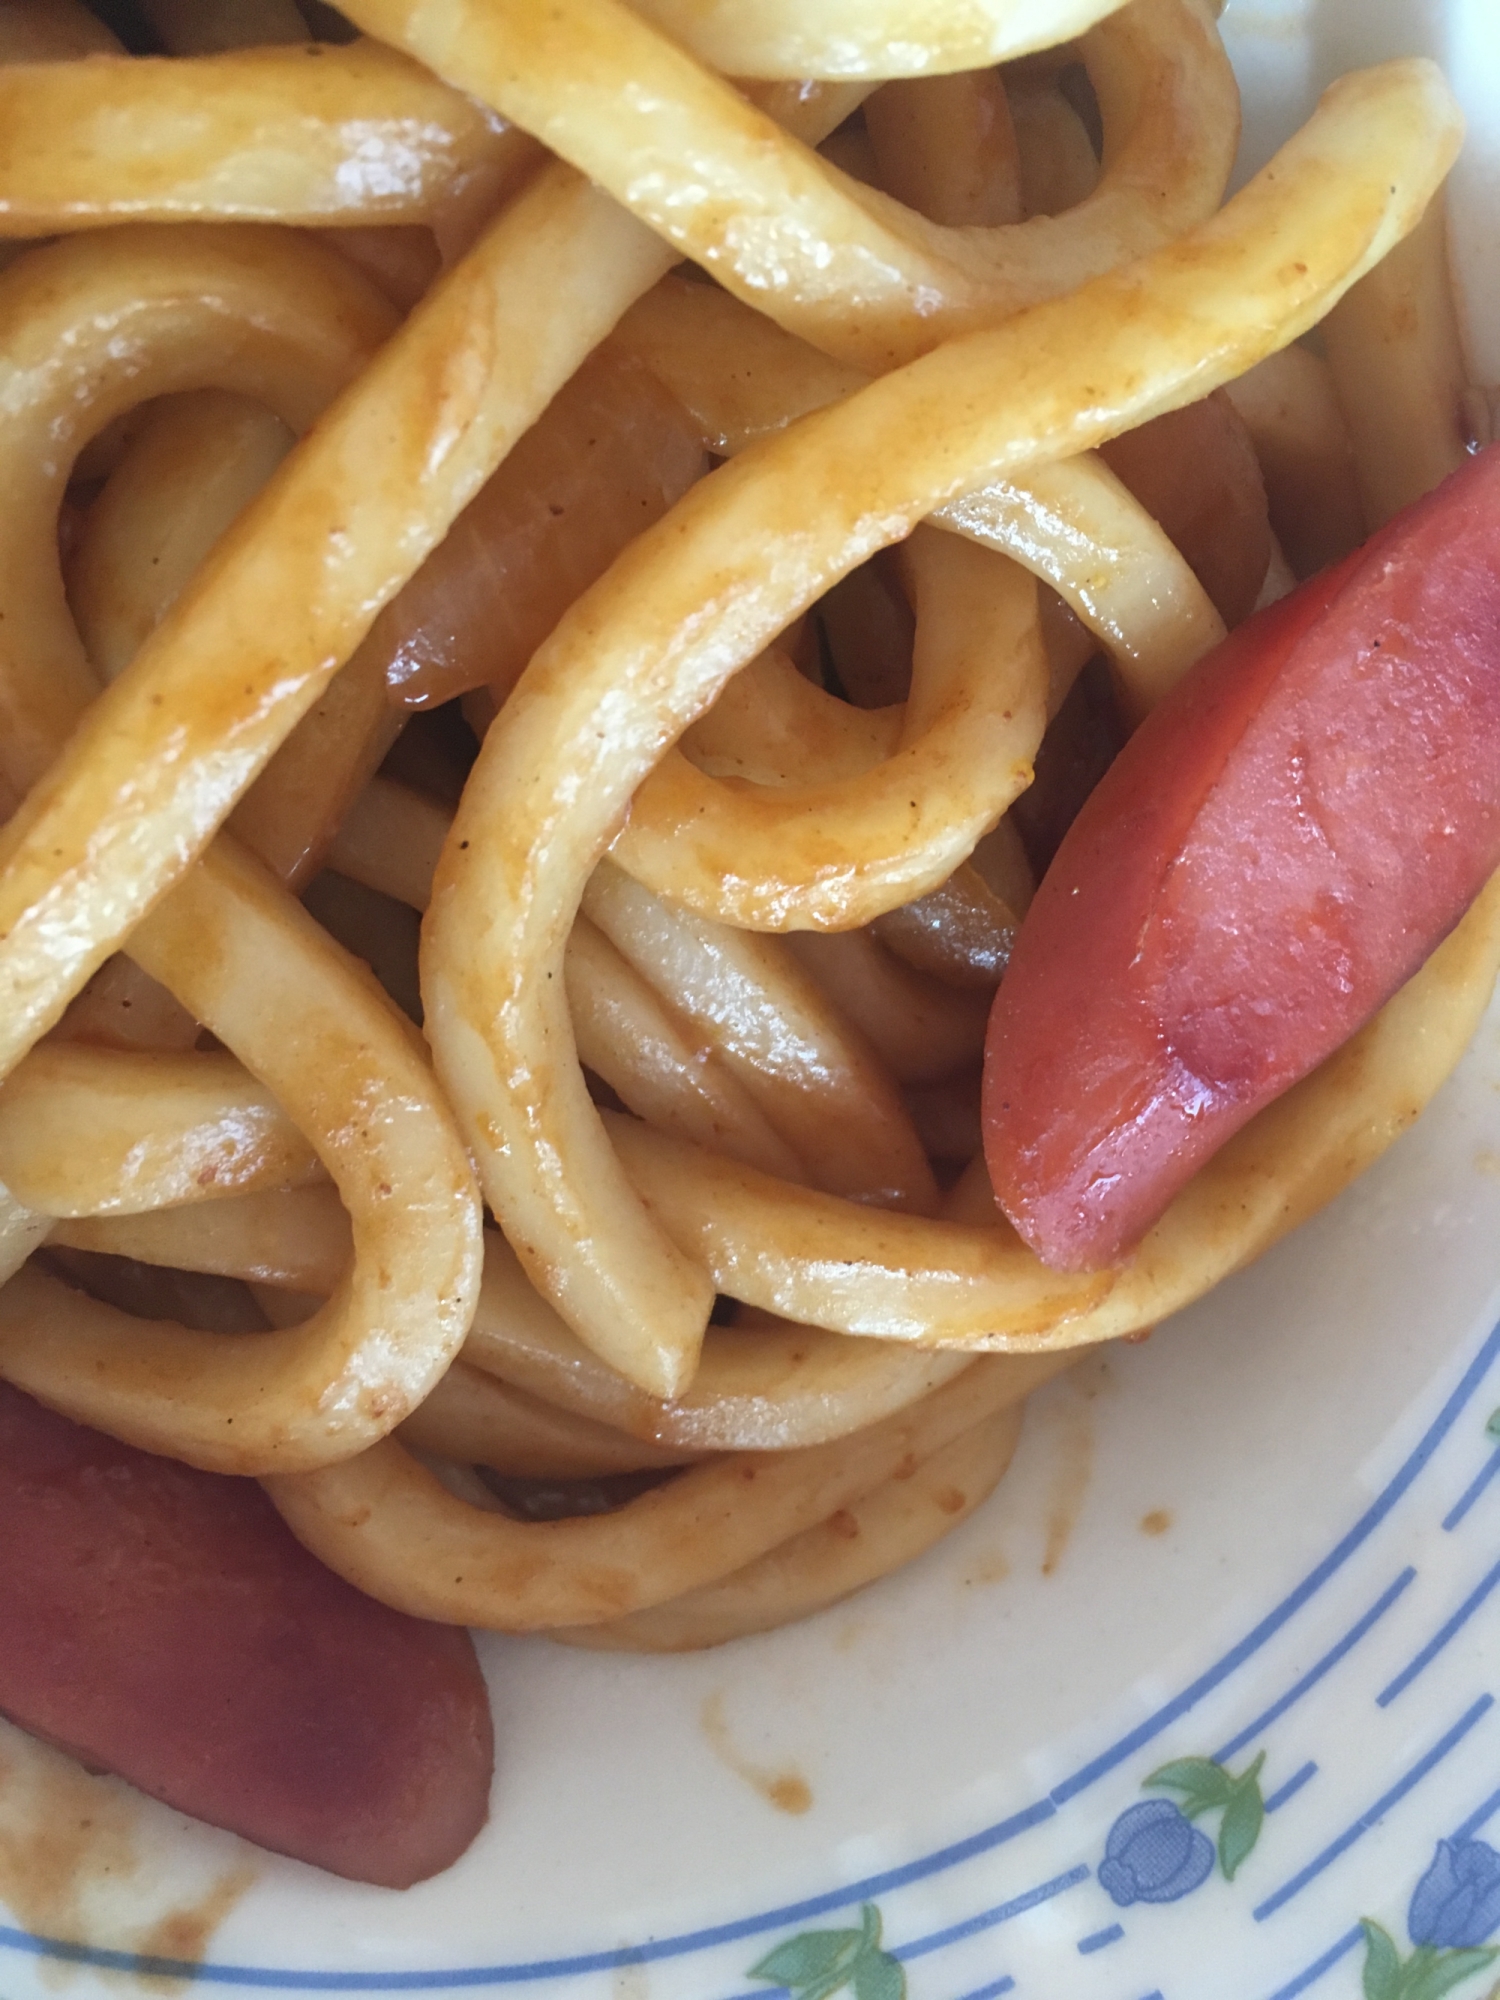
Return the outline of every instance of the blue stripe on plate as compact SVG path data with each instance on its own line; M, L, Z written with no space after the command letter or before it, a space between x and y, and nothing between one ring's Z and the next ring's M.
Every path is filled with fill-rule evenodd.
M1123 1926L1117 1923L1078 1941L1077 1950L1082 1955L1090 1955L1123 1938L1125 1934Z
M1088 1866L1080 1865L1004 1903L901 1947L887 1947L892 1957L904 1962L942 1948L999 1925L1026 1911L1044 1904L1057 1896L1091 1878L1092 1871Z
M1243 1639L1179 1695L1058 1786L1048 1797L969 1837L905 1865L828 1892L746 1918L634 1946L560 1958L481 1967L373 1973L248 1966L158 1958L77 1945L0 1926L0 1945L25 1954L151 1977L268 1989L316 1991L434 1991L541 1981L661 1961L773 1931L880 1896L991 1851L1054 1815L1058 1807L1111 1771L1232 1674L1298 1612L1376 1530L1426 1466L1500 1354L1500 1327L1497 1323L1415 1449L1378 1496L1328 1555Z
M1496 1789L1456 1830L1451 1838L1455 1840L1462 1840L1471 1836L1492 1817L1500 1805L1500 1789Z
M1263 1802L1265 1812L1270 1813L1276 1811L1300 1791L1318 1771L1317 1762L1309 1761L1279 1788L1266 1796Z
M1494 1697L1487 1693L1478 1698L1458 1721L1380 1798L1293 1877L1252 1911L1256 1922L1263 1921L1290 1900L1368 1830L1450 1753L1494 1704Z
M1500 1562L1497 1562L1458 1608L1408 1664L1377 1696L1377 1704L1384 1708L1407 1687L1446 1646L1485 1600L1500 1581Z
M1193 1683L1111 1747L1054 1788L1050 1798L1059 1806L1103 1777L1201 1700L1280 1630L1371 1535L1415 1481L1463 1411L1500 1352L1500 1328L1497 1324L1423 1437L1392 1479L1335 1547L1250 1633Z
M1416 1577L1417 1571L1409 1565L1377 1600L1336 1643L1281 1696L1229 1741L1213 1753L1213 1761L1224 1763L1255 1738L1290 1708L1347 1655L1391 1607Z
M1500 1471L1500 1449L1496 1449L1442 1523L1443 1530L1450 1532L1458 1526L1489 1484Z
M1360 1943L1363 1935L1361 1929L1357 1926L1344 1935L1321 1956L1290 1981L1268 1996L1268 2000L1293 2000L1321 1977Z
M999 2000L999 1996L1009 1993L1015 1989L1015 1981L1011 1976L1005 1976L996 1982L960 1997L960 2000Z

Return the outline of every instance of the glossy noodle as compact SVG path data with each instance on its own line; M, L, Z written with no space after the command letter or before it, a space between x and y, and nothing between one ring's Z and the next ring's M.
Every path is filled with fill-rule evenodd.
M1343 79L1271 165L1226 203L1238 99L1207 0L798 1L346 0L347 37L316 42L291 0L155 0L150 52L129 54L77 0L14 0L0 21L0 792L0 1376L75 1419L198 1466L261 1477L298 1537L361 1589L424 1617L646 1651L709 1645L809 1614L928 1549L1003 1479L1028 1396L1090 1343L1148 1330L1312 1214L1409 1125L1467 1045L1500 965L1500 893L1494 886L1382 1014L1205 1166L1126 1264L1080 1277L1044 1268L997 1215L979 1154L978 1071L988 1009L1037 875L1077 801L1059 775L1125 734L1249 610L1332 558L1459 463L1470 404L1444 260L1440 187L1461 138L1452 97L1430 64L1399 61Z

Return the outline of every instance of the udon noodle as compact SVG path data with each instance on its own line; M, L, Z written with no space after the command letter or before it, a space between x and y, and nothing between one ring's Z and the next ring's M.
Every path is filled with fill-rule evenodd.
M1419 1112L1471 1037L1500 961L1500 892L1493 888L1379 1017L1207 1165L1126 1265L1083 1277L1044 1269L997 1215L978 1153L978 1069L988 1004L1091 732L1128 729L1236 621L1354 543L1463 456L1466 381L1445 266L1440 193L1460 121L1431 65L1400 61L1343 79L1273 163L1226 204L1238 99L1208 0L716 0L345 0L341 17L275 0L141 0L153 48L128 54L81 0L10 0L0 14L0 782L10 816L0 837L0 1375L76 1419L198 1466L259 1477L300 1539L387 1603L438 1619L644 1650L708 1645L805 1615L916 1555L968 1514L1006 1472L1026 1396L1093 1342L1140 1333L1260 1252L1346 1184Z

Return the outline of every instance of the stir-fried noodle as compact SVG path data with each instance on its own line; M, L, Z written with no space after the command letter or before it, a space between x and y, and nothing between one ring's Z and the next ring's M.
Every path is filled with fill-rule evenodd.
M969 1513L1007 1469L1025 1397L1089 1343L1147 1330L1307 1217L1414 1119L1470 1038L1500 959L1495 889L1363 1033L1226 1146L1117 1270L1073 1276L1044 1268L997 1214L979 1157L978 1070L988 1006L1039 869L1108 749L1233 625L1449 472L1463 454L1464 371L1447 283L1439 190L1460 138L1454 103L1430 64L1398 61L1342 80L1281 154L1225 206L1238 100L1208 0L714 0L345 0L350 39L315 43L291 0L143 0L158 48L128 55L80 0L12 0L0 25L0 705L0 1054L0 1375L69 1416L194 1465L262 1477L299 1538L368 1592L426 1617L648 1650L706 1645L806 1614L917 1554ZM605 1510L528 1519L517 1485L624 1480L634 1496Z

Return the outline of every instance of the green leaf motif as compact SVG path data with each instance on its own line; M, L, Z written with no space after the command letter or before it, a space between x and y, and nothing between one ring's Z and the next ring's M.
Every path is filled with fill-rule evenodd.
M746 1976L792 1990L799 2000L827 2000L848 1988L856 2000L906 2000L905 1976L898 1961L880 1948L881 1926L878 1908L868 1903L861 1908L861 1929L804 1933L775 1947Z
M1209 1812L1223 1810L1218 1845L1218 1861L1225 1879L1233 1881L1236 1871L1258 1842L1264 1819L1264 1806L1258 1778L1266 1756L1262 1751L1238 1778L1214 1760L1195 1757L1179 1759L1162 1766L1143 1781L1143 1787L1180 1793L1180 1810L1189 1821Z
M1497 1408L1490 1416L1485 1426L1486 1434L1495 1439L1500 1439L1500 1408Z
M1256 1845L1264 1820L1264 1806L1256 1776L1248 1773L1238 1784L1221 1820L1218 1843L1218 1856L1224 1879L1232 1881L1238 1868Z
M1232 1781L1228 1772L1215 1762L1204 1758L1184 1758L1160 1767L1143 1781L1143 1787L1175 1791L1182 1794L1181 1811L1189 1819L1227 1804L1232 1794Z
M1400 2000L1437 2000L1458 1985L1483 1971L1497 1956L1497 1948L1451 1950L1435 1957L1411 1977L1416 1958L1408 1962L1408 1976L1401 1989Z
M839 1970L851 1968L864 1942L863 1932L849 1930L804 1933L778 1946L755 1966L746 1976L793 1989L813 1986Z
M882 1951L874 1951L861 1958L856 1966L853 1985L855 2000L906 2000L906 1983L903 1969L896 1959Z
M1366 1945L1366 1956L1363 1974L1363 2000L1400 2000L1402 1968L1399 1952L1393 1940L1383 1927L1369 1919L1362 1919L1361 1925Z
M1419 1946L1404 1963L1390 1935L1371 1919L1360 1921L1366 1944L1366 1958L1363 1973L1364 2000L1437 2000L1487 1968L1500 1954L1500 1947L1439 1951L1431 1946Z

